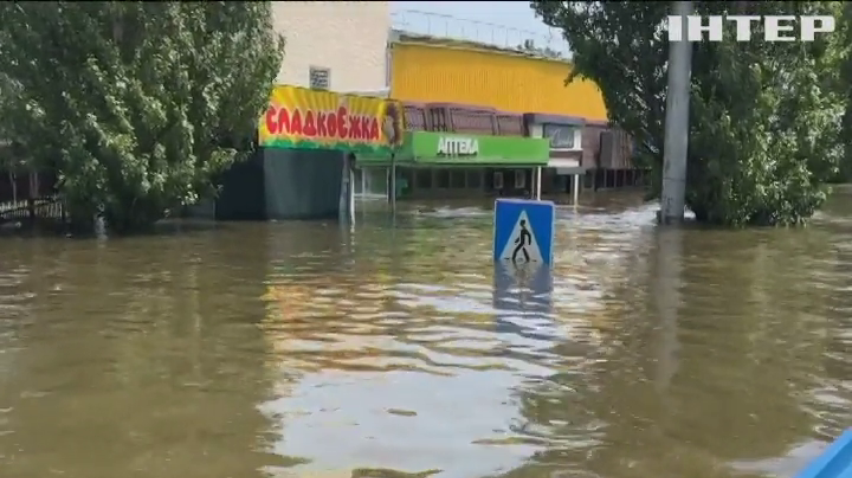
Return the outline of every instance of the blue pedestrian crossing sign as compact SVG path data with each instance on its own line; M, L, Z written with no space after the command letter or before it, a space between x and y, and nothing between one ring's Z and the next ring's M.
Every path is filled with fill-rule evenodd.
M516 263L537 263L551 265L553 261L553 252L555 228L555 204L550 201L544 201L513 199L497 199L495 203L494 222L493 256L495 261L510 261Z

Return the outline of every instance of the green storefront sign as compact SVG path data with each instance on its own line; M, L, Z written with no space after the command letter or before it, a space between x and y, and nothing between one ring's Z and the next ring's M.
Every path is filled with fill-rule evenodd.
M504 136L470 135L451 133L420 131L406 132L404 142L395 155L395 162L401 166L434 166L438 167L461 166L516 166L527 167L544 166L549 162L550 146L548 139ZM387 165L391 161L387 156L358 157L358 162L367 165Z
M410 132L410 138L406 136L406 143L409 139L414 163L426 165L470 165L543 166L548 163L550 151L549 141L544 139L504 136L469 135L437 132Z

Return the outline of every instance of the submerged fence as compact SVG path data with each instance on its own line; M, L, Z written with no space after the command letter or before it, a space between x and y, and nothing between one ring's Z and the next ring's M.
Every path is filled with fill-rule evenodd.
M0 171L0 225L10 222L31 221L42 219L65 220L65 208L56 191L56 175L51 173L11 173L7 171Z

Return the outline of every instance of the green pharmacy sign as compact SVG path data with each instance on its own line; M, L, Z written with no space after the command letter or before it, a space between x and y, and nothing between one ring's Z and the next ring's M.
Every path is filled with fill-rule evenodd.
M412 156L410 160L417 164L449 166L454 165L500 165L543 166L548 163L550 152L549 140L544 139L504 136L468 135L438 132L418 132L409 132L406 142Z

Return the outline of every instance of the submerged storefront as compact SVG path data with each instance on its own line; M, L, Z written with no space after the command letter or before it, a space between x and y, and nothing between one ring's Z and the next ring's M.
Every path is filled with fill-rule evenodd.
M395 154L386 156L366 155L358 159L362 190L377 190L370 182L383 182L386 176L391 183L395 177L397 197L430 198L443 198L473 196L487 194L501 196L534 196L541 189L535 185L540 183L540 169L548 164L550 153L549 142L545 139L505 136L472 135L426 131L405 132L403 144Z
M224 177L221 194L216 202L216 218L225 220L314 219L336 217L341 211L341 190L349 183L351 162L363 155L378 158L387 158L402 144L404 124L399 103L388 99L350 95L290 86L278 86L273 89L267 111L259 120L258 135L259 150L253 158L235 165Z

